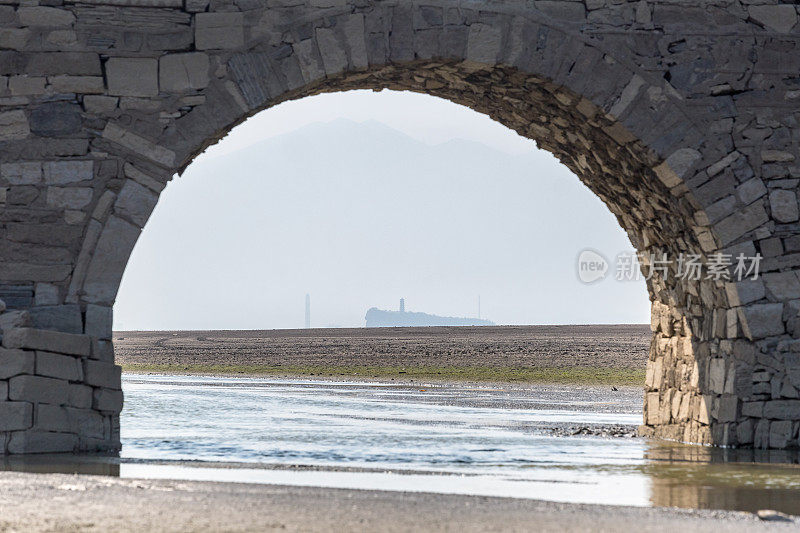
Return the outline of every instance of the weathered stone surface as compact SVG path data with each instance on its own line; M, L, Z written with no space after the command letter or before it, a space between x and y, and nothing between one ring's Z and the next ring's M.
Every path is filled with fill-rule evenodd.
M798 209L798 204L796 192L787 190L773 190L769 196L771 210L773 218L779 222L787 223L797 221L800 217L800 212Z
M121 386L121 367L116 365L94 360L84 360L84 382L89 385L99 387L104 387L110 389L119 389Z
M755 304L742 308L743 330L748 339L759 339L784 333L785 329L782 316L783 314L783 304L777 303L770 304Z
M80 307L75 304L65 304L67 305L43 306L33 307L28 311L31 319L31 325L36 328L74 334L81 334L83 331L83 324Z
M103 137L124 147L139 155L165 166L172 166L175 162L175 153L161 146L134 133L127 131L119 126L109 122L103 132Z
M692 148L683 148L678 150L671 155L661 164L653 169L658 177L667 187L671 188L681 184L683 179L686 174L702 156L699 151Z
M125 184L120 192L114 205L114 212L118 215L132 222L140 227L144 227L158 200L158 196L151 190L132 180L127 180Z
M56 405L44 404L38 404L36 407L36 422L34 428L35 430L46 431L69 432L70 426L67 411L64 407Z
M8 443L8 452L12 454L39 453L52 453L71 452L75 450L78 444L77 436L73 434L65 433L38 431L22 431L18 432L13 432Z
M46 200L48 206L57 209L72 209L81 210L88 206L92 199L93 191L92 187L48 187Z
M46 77L36 76L31 77L25 75L11 76L8 81L8 87L12 96L20 96L41 95L45 93Z
M29 428L33 425L32 404L27 402L0 401L0 431L11 431L24 430Z
M180 93L202 89L208 86L210 80L209 76L210 64L208 55L204 53L186 53L184 54L171 54L162 57L159 62L159 83L161 91L173 93Z
M28 311L12 311L10 312L6 312L0 315L0 332L14 328L31 326L32 322L30 314Z
M152 97L159 94L158 78L158 60L149 58L110 58L105 65L109 94L117 96Z
M89 386L77 383L70 383L66 404L73 407L84 409L88 409L92 407L93 399L93 388Z
M46 377L27 375L19 375L9 379L9 399L16 401L38 402L47 403L58 405L66 402L69 392L69 384L66 380L55 379Z
M18 328L4 331L3 338L3 348L18 348L48 351L74 355L86 356L90 355L91 342L89 336L28 328Z
M40 162L26 162L8 163L0 164L0 178L12 185L34 185L40 183L42 179L42 166Z
M80 131L82 124L82 118L80 112L80 106L71 103L61 102L52 102L41 105L31 110L29 125L31 132L39 136L50 137L69 135L74 134Z
M64 185L76 183L93 179L93 161L87 160L66 160L62 161L47 162L43 165L44 179L47 184L56 185Z
M101 234L88 267L87 276L88 281L84 285L83 289L86 302L113 304L129 255L139 237L140 229L132 224L112 215L108 220Z
M244 46L244 13L200 13L195 16L196 25L195 30L195 45L198 50L217 49L235 49Z
M764 403L763 412L763 417L775 420L800 420L800 400L772 400Z
M106 412L113 412L118 413L121 411L123 403L123 392L120 390L114 390L99 388L94 390L93 405L93 409Z
M770 423L769 446L772 448L781 449L786 448L792 436L792 422L788 420L783 420Z
M119 99L118 97L95 95L88 95L83 98L83 105L86 112L101 115L107 115L113 113L117 107Z
M80 409L68 407L64 409L66 410L69 430L76 434L79 433L84 437L102 439L105 437L106 426L104 416L98 412L90 409Z
M0 142L4 141L8 141L27 138L30 133L30 126L27 117L23 111L19 110L0 112Z
M112 307L90 304L86 306L86 334L98 339L111 339L111 332L114 320ZM92 349L92 356L96 355Z
M50 377L71 381L81 381L83 377L80 359L70 356L40 351L36 351L36 374L41 376Z
M797 22L797 13L793 5L752 5L748 7L748 12L753 19L762 24L767 28L782 33L787 33L794 27Z
M24 374L34 374L34 352L26 351L15 349L8 349L0 348L0 379L7 379L14 376Z
M76 19L72 12L64 9L41 6L29 6L27 7L20 7L17 11L17 15L21 24L25 26L54 27L62 27L72 25Z
M90 95L101 94L105 92L105 86L103 78L99 76L78 76L63 75L48 77L48 81L53 91L63 93L78 93ZM90 98L90 102L95 101L93 98L109 98L103 96ZM84 99L84 105L86 105L86 99Z

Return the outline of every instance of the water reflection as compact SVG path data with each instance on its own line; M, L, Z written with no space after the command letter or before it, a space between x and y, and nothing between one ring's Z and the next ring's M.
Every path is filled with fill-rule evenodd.
M735 510L753 512L763 509L772 509L800 516L800 452L768 450L720 449L673 444L651 443L646 450L643 471L651 480L651 501L653 505L689 508Z
M118 456L105 455L43 454L36 455L16 456L0 456L0 470L17 472L95 475L120 477L120 462Z

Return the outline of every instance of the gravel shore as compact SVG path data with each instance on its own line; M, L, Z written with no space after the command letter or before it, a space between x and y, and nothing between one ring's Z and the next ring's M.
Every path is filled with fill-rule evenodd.
M439 379L447 381L478 381L630 385L642 386L651 335L649 325L589 325L585 326L526 326L382 328L239 331L191 331L115 332L114 339L117 362L127 371L288 376L374 378L400 381L410 379Z

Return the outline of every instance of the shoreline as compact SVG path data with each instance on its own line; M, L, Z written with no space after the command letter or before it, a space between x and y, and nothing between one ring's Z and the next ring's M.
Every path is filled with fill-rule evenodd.
M465 384L542 385L640 387L645 378L645 371L640 369L590 368L583 367L571 368L500 368L482 367L442 368L420 367L338 367L334 366L320 367L276 367L252 365L238 365L122 364L122 371L129 374L161 374L191 376L294 379L346 380L394 382L402 384L424 381L446 384Z
M377 328L343 329L209 331L118 331L113 334L116 359L126 372L289 378L329 378L407 382L422 380L438 382L548 384L594 386L642 386L651 338L650 325L595 325L591 326L499 326L431 328Z
M0 521L0 529L34 531L137 531L148 530L171 531L202 530L247 531L321 531L344 530L419 531L529 531L534 523L537 531L619 531L626 524L636 524L637 531L795 531L800 522L796 517L778 521L761 521L752 513L740 512L556 503L536 500L414 492L403 492L189 481L156 480L80 475L0 472L0 491L3 495L4 511Z

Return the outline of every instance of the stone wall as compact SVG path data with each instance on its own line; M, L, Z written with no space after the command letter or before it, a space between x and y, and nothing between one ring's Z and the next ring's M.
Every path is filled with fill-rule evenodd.
M324 92L360 89L412 90L444 98L482 112L550 150L607 204L640 252L656 255L761 254L763 276L756 280L677 279L675 269L649 278L654 334L647 384L643 434L678 440L736 446L785 447L798 445L798 388L793 340L800 335L800 212L797 191L800 175L800 30L797 6L769 0L697 2L685 0L477 1L449 0L95 0L79 3L63 0L0 4L0 296L11 309L24 310L32 328L109 340L112 308L127 260L164 187L204 150L249 116L282 102Z
M110 341L93 338L87 335L66 333L27 327L31 316L25 311L0 313L0 324L3 332L0 350L0 441L3 453L13 454L36 453L116 451L120 448L119 415L122 408L121 369L113 363L113 349Z

